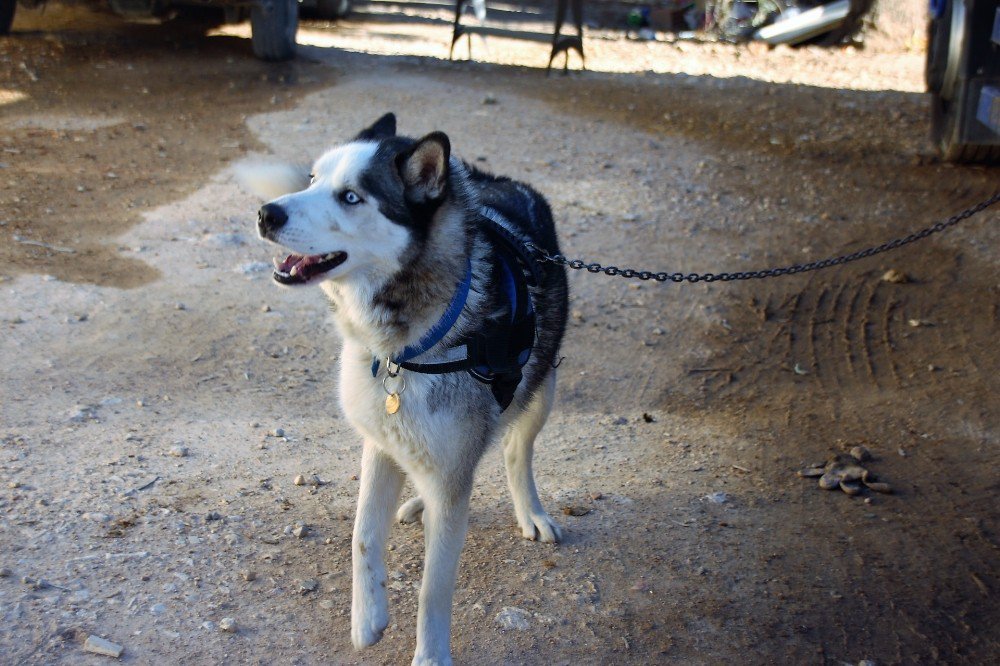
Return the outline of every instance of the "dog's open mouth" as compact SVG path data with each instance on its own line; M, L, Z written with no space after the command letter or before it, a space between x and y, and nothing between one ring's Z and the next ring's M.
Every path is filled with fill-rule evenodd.
M275 269L273 273L274 280L284 285L305 284L314 278L335 268L347 260L347 252L340 251L319 255L306 255L290 254L282 261L275 260Z

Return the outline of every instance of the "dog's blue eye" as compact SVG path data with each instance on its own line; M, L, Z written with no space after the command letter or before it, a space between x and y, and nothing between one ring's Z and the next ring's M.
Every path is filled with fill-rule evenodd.
M348 205L356 205L362 202L362 198L358 194L352 190L346 190L341 193L339 197L342 202Z

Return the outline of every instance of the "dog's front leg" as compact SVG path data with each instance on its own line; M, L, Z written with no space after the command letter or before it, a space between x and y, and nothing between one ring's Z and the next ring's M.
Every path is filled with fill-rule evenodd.
M402 487L403 475L396 463L372 442L366 440L363 450L359 500L353 536L352 554L353 570L353 591L351 615L352 641L356 648L367 647L379 641L388 623L388 609L385 564L385 545L391 517Z
M450 641L452 602L458 563L466 534L471 483L463 483L459 489L442 482L438 488L417 488L425 502L423 517L425 536L425 562L423 579L420 591L417 625L417 643L412 666L446 666L451 664Z

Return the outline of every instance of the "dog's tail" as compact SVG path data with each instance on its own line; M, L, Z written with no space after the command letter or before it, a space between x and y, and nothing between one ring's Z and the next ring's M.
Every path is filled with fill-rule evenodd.
M271 200L286 194L303 190L309 185L308 169L304 166L275 162L248 161L236 164L233 168L234 177L241 186L253 194L264 200Z

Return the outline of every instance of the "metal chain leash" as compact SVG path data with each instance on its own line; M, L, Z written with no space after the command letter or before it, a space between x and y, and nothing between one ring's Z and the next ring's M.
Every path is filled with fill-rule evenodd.
M801 264L795 264L784 267L749 271L712 273L652 272L585 262L580 259L569 260L561 254L552 255L531 242L525 244L536 256L538 261L564 266L577 270L585 269L589 272L642 280L654 280L658 282L708 282L759 279L788 275L823 269L832 266L845 264L896 249L940 232L965 220L1000 202L1000 190L989 198L945 220L903 237L894 239L877 246L839 256Z

